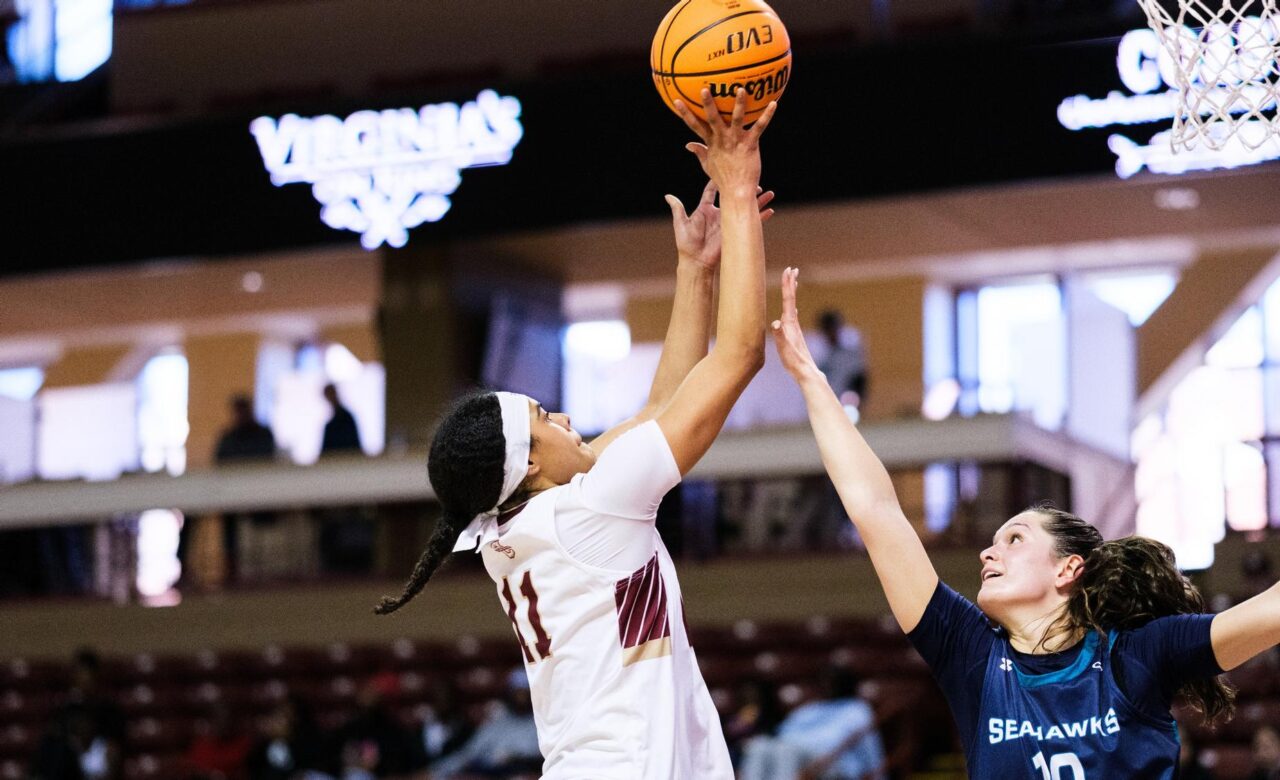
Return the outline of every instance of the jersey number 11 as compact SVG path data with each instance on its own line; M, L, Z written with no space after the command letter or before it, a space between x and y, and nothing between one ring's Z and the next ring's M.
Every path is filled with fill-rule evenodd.
M512 592L508 578L503 577L501 593L525 658L528 663L536 663L551 656L550 646L552 641L543 627L538 610L538 595L532 583L531 572L526 571L519 589L528 604L527 616L536 636L536 644L531 648L521 630L517 615L517 604Z

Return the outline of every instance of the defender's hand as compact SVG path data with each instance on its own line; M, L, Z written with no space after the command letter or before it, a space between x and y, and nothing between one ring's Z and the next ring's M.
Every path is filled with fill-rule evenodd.
M668 194L664 198L671 209L678 256L681 262L692 262L708 270L714 270L719 266L721 247L720 224L720 212L715 203L717 191L714 181L708 181L698 205L692 213L686 214L683 204L676 196ZM774 198L774 191L762 192L757 186L757 202L762 221L766 221L773 216L775 211L767 206Z

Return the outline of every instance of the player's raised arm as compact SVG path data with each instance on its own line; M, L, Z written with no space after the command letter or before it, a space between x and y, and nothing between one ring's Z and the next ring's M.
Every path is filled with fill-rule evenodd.
M1211 641L1215 657L1222 670L1230 671L1266 650L1280 644L1280 582L1265 591L1215 616L1211 625Z
M777 107L771 103L751 129L744 126L746 92L739 90L730 122L724 122L706 88L701 96L709 122L699 120L682 104L678 104L681 117L706 143L689 145L720 192L721 253L720 290L715 346L684 378L668 404L658 413L657 420L682 474L687 473L711 445L740 394L763 364L765 323L764 254L762 223L757 196L761 167L759 141Z
M850 420L810 354L799 324L796 297L798 270L788 268L782 275L783 314L771 325L781 360L801 389L825 467L866 546L895 618L905 633L916 627L937 586L938 578L921 541L901 510L888 472Z
M707 354L712 320L714 313L713 296L721 258L720 210L716 206L717 189L714 181L708 181L699 202L691 213L687 213L681 201L674 195L667 195L666 200L672 212L673 229L677 251L676 288L673 305L660 359L646 404L636 415L612 428L591 442L591 447L598 455L623 433L641 423L653 419L670 402L679 386L695 365ZM770 218L774 211L768 207L775 194L757 189L757 202L762 222Z

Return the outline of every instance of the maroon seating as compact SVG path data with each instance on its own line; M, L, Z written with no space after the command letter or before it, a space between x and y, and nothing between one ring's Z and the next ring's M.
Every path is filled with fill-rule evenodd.
M187 776L190 766L181 753L159 754L143 753L126 760L124 766L124 777L128 780L151 780L155 778L181 778Z
M1216 780L1241 780L1248 777L1252 769L1253 764L1252 751L1250 747L1246 745L1219 744L1204 749L1201 754L1201 763L1207 768L1213 771Z
M439 659L438 664L464 668L478 665L495 666L504 666L509 670L522 664L521 654L517 643L513 637L492 637L480 638L468 635L464 635L455 642L450 655Z
M506 695L509 673L523 663L518 644L511 635L489 637L462 636L452 641L401 639L392 642L201 651L183 654L141 654L103 659L105 672L127 717L131 750L125 775L133 780L183 776L179 753L214 705L224 706L236 721L260 729L271 711L292 695L310 704L321 728L334 728L346 722L357 709L362 691L372 685L407 726L419 722L442 680L454 685L460 706L479 719L492 701ZM758 680L774 683L786 710L819 696L822 673L832 666L847 667L864 680L863 694L884 718L930 706L944 713L939 696L926 667L888 615L885 619L813 618L806 621L737 621L729 625L696 627L691 633L705 680L721 713L731 711L745 681ZM0 664L0 778L19 777L67 680L67 664L10 660ZM1238 750L1261 722L1280 722L1280 697L1258 695L1274 688L1278 677L1269 666L1242 669L1237 679L1251 696L1241 695L1240 717L1230 731L1194 733L1226 767L1238 758Z
M146 717L164 717L171 716L182 709L181 703L177 694L167 689L159 689L147 684L138 684L121 692L118 700L126 716L131 719Z
M142 718L131 721L127 730L128 743L131 750L146 754L179 752L185 749L193 735L193 724L189 721L181 719L172 719Z
M25 758L34 748L40 736L35 729L27 725L11 723L0 728L0 760Z
M1206 734L1201 730L1193 730L1193 734L1205 741L1220 741L1245 743L1251 740L1254 734L1261 725L1267 724L1271 725L1280 724L1280 699L1240 701L1232 720L1218 727L1217 731Z
M456 655L452 647L444 643L400 638L387 645L369 648L375 653L374 661L377 668L403 672L408 671L420 672L434 668L451 668L455 665Z
M496 666L478 666L464 673L456 679L459 694L464 701L479 703L504 696L508 688L508 677L512 669L511 665L504 664Z
M724 686L732 688L739 682L757 677L754 656L745 656L700 654L698 660L703 674L704 680L709 687Z
M829 666L829 660L823 655L799 652L765 652L754 656L753 663L755 677L777 683L784 683L817 678L822 671Z
M64 688L69 677L68 668L64 663L31 660L19 657L10 659L0 664L0 690L8 689L26 693L46 693Z
M1267 653L1229 672L1227 677L1237 688L1241 699L1264 697L1280 693L1280 668Z
M0 723L9 723L32 724L38 722L43 722L54 705L54 697L50 694L39 692L23 692L11 689L0 693Z

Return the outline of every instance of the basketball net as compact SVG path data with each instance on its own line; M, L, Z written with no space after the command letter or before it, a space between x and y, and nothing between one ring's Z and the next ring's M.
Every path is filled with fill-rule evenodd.
M1280 127L1276 110L1280 72L1280 11L1275 0L1138 0L1160 40L1176 81L1178 100L1170 139L1173 152L1201 149L1225 150L1232 147L1251 151L1277 143Z

